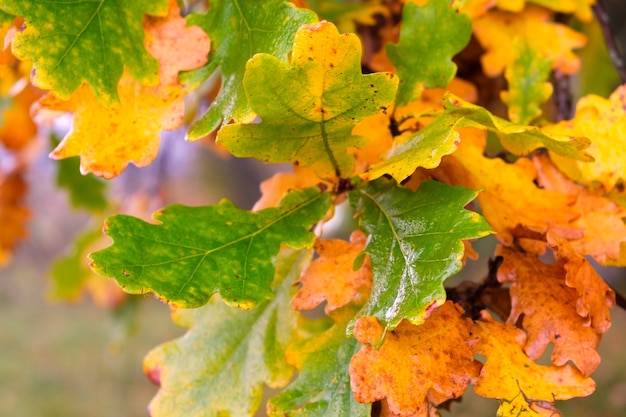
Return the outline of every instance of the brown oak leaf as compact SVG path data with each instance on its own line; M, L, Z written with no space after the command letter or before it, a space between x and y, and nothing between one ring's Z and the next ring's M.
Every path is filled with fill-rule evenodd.
M499 245L495 254L504 258L503 262L498 271L498 281L512 283L510 288L511 300L511 311L506 324L515 325L521 318L521 326L527 331L528 337L523 349L531 360L537 360L542 356L549 344L553 342L554 348L551 357L553 363L560 366L572 361L585 377L589 375L600 365L600 357L596 350L601 336L596 330L588 325L588 319L580 315L577 310L579 297L576 289L567 286L565 281L566 273L564 261L558 260L550 264L542 263L536 255L523 253L515 249Z
M569 364L561 366L542 366L535 363L524 354L522 346L526 344L526 336L522 330L510 325L505 325L494 321L487 312L483 311L483 321L476 321L471 332L478 340L474 350L487 358L475 387L475 392L484 397L501 399L498 416L537 416L554 417L561 414L554 408L554 401L589 395L595 390L595 383L592 379L585 377L574 367Z
M447 400L461 396L470 382L478 373L480 366L474 359L473 352L467 344L470 322L464 318L462 308L449 301L434 310L422 325L416 326L405 320L393 331L387 333L380 349L373 346L383 337L383 329L376 318L367 316L359 318L354 327L354 335L364 346L353 357L350 364L351 386L357 401L365 403L385 399L392 416L403 416L424 415L426 404L437 405Z

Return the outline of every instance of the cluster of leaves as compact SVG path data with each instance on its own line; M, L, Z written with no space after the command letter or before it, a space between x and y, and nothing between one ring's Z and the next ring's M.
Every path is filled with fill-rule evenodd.
M119 2L83 1L0 0L0 21L5 48L0 58L3 123L0 140L15 163L0 165L0 262L6 262L16 241L24 236L23 174L36 128L28 109L49 120L51 111L73 112L72 128L50 154L53 159L80 156L80 168L69 160L59 169L59 184L75 190L91 189L91 195L74 192L75 204L104 211L103 184L93 177L75 178L75 170L109 179L119 175L130 164L148 166L158 153L161 131L178 129L185 121L185 95L211 103L186 132L190 141L215 133L217 140L235 157L251 157L270 163L293 163L293 173L279 173L261 184L263 196L251 212L226 201L206 207L167 206L156 213L150 223L130 215L108 216L104 229L114 244L90 254L90 267L132 294L152 293L173 307L173 321L189 329L185 336L155 348L145 359L145 373L161 388L149 407L153 416L253 415L260 406L264 384L281 391L267 402L268 415L369 416L376 401L386 416L430 416L472 384L477 394L500 400L499 416L558 416L554 401L589 395L596 387L590 376L600 363L596 346L608 328L615 296L586 258L605 265L626 266L626 207L623 196L626 86L621 86L608 98L582 97L571 119L552 96L551 76L565 77L579 71L580 61L572 50L583 45L586 37L556 20L555 14L589 22L593 0L479 0L299 1L215 0L191 2L185 17L174 0ZM97 286L92 279L75 279L81 255L102 246L98 233L88 233L77 244L76 253L55 267L55 296L68 299ZM467 257L476 257L470 241L495 233L499 243L486 279L446 289L443 282L462 269ZM359 224L348 240L321 237L324 226L347 200ZM323 305L324 318L308 319L301 312ZM553 344L550 366L534 363Z

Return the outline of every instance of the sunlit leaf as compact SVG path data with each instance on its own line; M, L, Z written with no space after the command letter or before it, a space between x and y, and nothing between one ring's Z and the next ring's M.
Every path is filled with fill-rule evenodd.
M571 120L566 120L554 125L546 126L543 131L550 134L585 136L591 140L591 145L587 150L596 161L589 163L585 163L557 156L553 158L556 165L572 179L590 185L597 181L609 192L619 180L626 179L626 116L626 84L617 88L607 100L596 95L589 95L582 98L577 103L575 117Z
M365 145L365 138L354 136L350 133L360 120L389 106L395 95L397 78L387 73L361 74L360 61L360 42L354 34L340 35L332 23L323 22L315 26L303 26L296 35L293 54L289 63L285 63L270 55L257 53L247 64L244 84L251 107L261 118L261 123L226 125L218 133L218 139L235 155L241 157L253 156L258 159L270 162L290 162L313 169L321 178L350 177L354 169L354 156L346 151L348 147L361 147Z
M432 123L410 136L389 152L386 160L374 166L364 176L371 179L377 178L385 174L390 174L398 181L402 181L412 173L417 167L434 168L438 166L443 156L453 153L461 141L457 129L471 127L488 130L496 134L505 149L517 155L525 155L538 148L545 147L560 155L588 162L594 159L584 151L590 143L586 137L578 137L558 132L554 133L544 132L539 127L516 124L496 116L483 107L472 104L447 92L444 98L444 112L438 115Z
M40 101L40 106L49 109L75 112L73 127L61 143L50 155L58 159L81 155L81 173L92 172L100 177L109 178L117 176L131 163L141 167L149 165L158 153L162 130L174 130L182 124L184 113L184 99L187 89L178 82L178 71L196 68L205 62L210 42L205 33L197 27L189 27L174 3L168 16L163 18L149 18L145 20L147 49L158 59L160 82L158 86L148 87L140 84L126 71L119 82L119 103L108 107L103 105L85 84L66 102L55 94L49 94Z

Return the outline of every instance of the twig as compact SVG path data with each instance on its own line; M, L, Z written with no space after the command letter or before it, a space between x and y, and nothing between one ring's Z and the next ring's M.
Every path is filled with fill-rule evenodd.
M604 0L597 0L595 5L592 7L600 25L610 57L620 76L623 83L626 82L626 63L624 60L624 56L617 43L610 22L610 18Z

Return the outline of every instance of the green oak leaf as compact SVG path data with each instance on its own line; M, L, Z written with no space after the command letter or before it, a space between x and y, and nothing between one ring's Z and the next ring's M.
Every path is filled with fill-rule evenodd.
M117 85L125 66L138 81L147 85L156 85L158 81L159 62L149 54L144 45L144 30L142 21L145 14L160 16L166 15L169 9L167 0L138 0L121 2L110 0L3 0L0 5L4 11L23 17L25 21L25 29L17 34L12 43L12 51L19 60L32 60L34 69L33 84L44 89L50 89L66 101L83 82L90 84L99 100L109 106L118 101Z
M371 415L371 404L358 403L355 399L350 386L349 365L352 356L362 347L354 337L346 337L346 325L355 312L351 311L349 316L347 316L322 333L301 341L297 341L288 347L286 353L287 361L298 368L299 372L298 377L279 394L268 401L267 414L271 417L293 417L297 416L308 417L365 417Z
M551 83L546 81L550 77L552 65L551 60L544 58L525 41L520 40L513 45L516 56L515 61L504 70L509 89L501 93L502 100L508 107L509 118L512 122L523 125L528 124L543 113L540 106L549 99L553 91Z
M299 314L290 307L290 299L295 291L293 284L310 260L312 252L284 250L279 253L274 284L276 291L275 299L262 301L254 310L244 311L231 308L220 302L217 296L206 305L198 309L174 310L173 317L176 323L189 329L184 336L153 349L144 359L144 370L150 378L161 386L149 407L151 417L186 417L253 416L260 403L264 384L274 388L284 387L289 381L294 369L285 361L285 349L296 337Z
M411 2L404 4L399 44L387 44L386 51L389 58L396 68L400 81L397 98L399 107L419 98L423 88L446 87L455 75L457 66L452 61L452 57L462 50L469 42L472 30L472 22L468 15L458 13L449 4L449 0L430 0L424 7Z
M321 178L350 177L354 169L354 155L346 150L351 147L363 147L367 142L368 138L352 135L351 131L361 120L390 105L395 95L398 78L388 73L361 74L361 46L355 34L340 34L332 23L322 22L315 26L303 26L296 35L293 53L290 62L286 63L268 54L256 54L247 64L244 84L250 105L261 119L261 123L228 125L219 130L217 138L234 155L240 157L252 157L269 162L290 162L310 168Z
M108 201L105 193L107 185L103 180L90 173L83 175L80 174L80 158L66 158L58 161L57 183L60 188L65 188L69 193L72 206L78 208L84 208L94 212L103 211L108 205ZM52 135L51 138L52 147L55 148L60 142L59 138Z
M254 212L242 211L226 199L216 205L203 207L169 206L156 213L153 218L161 224L150 224L131 216L117 215L109 217L105 223L105 231L115 241L112 246L90 255L92 270L104 276L113 277L124 290L131 293L153 292L160 298L177 307L197 307L206 303L212 294L219 291L223 300L230 305L245 309L252 308L262 301L272 297L271 283L274 275L274 261L282 243L294 248L311 247L316 237L308 229L323 217L330 205L330 196L313 187L308 189L288 194L277 207Z
M201 27L211 37L211 48L208 64L202 68L181 75L181 80L191 86L196 86L205 80L219 68L222 79L220 91L202 118L193 125L188 133L188 138L192 140L199 139L216 129L223 121L228 122L232 119L237 122L247 120L253 115L244 92L243 81L246 62L257 53L267 53L282 59L286 59L291 49L292 41L297 29L304 24L312 24L318 20L313 11L297 8L285 0L211 0L209 11L205 14L193 14L188 17L189 24Z
M491 131L497 136L505 149L516 155L526 155L536 149L544 147L559 155L569 158L588 162L594 160L584 149L590 145L589 139L581 137L560 136L542 131L539 127L516 124L495 116L483 107L471 104L448 92L443 98L444 112L433 114L435 120L423 129L410 136L387 154L385 160L373 166L365 175L369 179L374 179L386 174L390 175L399 182L411 175L417 167L432 168L437 167L443 156L454 152L459 142L459 135L454 129L472 127Z
M364 251L370 255L373 274L373 285L370 297L355 319L361 316L374 316L389 330L393 330L403 318L417 324L423 321L429 307L442 304L445 300L443 281L460 270L464 249L462 240L482 237L492 233L490 226L480 215L463 208L478 195L476 191L432 181L424 181L416 192L397 186L395 182L380 179L350 193L350 202L360 216L360 226L369 236L369 241Z

